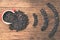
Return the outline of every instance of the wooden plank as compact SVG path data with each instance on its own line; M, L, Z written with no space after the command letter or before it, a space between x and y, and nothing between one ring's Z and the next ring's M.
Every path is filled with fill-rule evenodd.
M54 22L54 15L52 11L47 7L46 3L50 2L51 3L54 5L59 13L59 14L60 15L60 0L0 0L0 14L4 13L3 12L3 11L8 10L12 10L13 8L17 10L20 10L26 13L27 16L28 14L29 20L29 24L27 28L25 30L17 32L15 30L13 31L9 30L9 26L3 23L1 19L0 22L0 40L51 40L55 39L53 40L60 40L60 28L59 26L58 30L55 35L53 39L51 39L48 38L48 36L50 32L53 28L55 20ZM42 26L44 21L43 16L42 16L40 11L43 7L46 11L48 15L49 19L49 23L48 27L46 31L42 32L41 29ZM37 27L36 28L32 28L34 27L32 26L34 22L34 19L32 15L34 13L36 13L38 16L38 22L39 20ZM59 18L60 18L60 16L59 15Z

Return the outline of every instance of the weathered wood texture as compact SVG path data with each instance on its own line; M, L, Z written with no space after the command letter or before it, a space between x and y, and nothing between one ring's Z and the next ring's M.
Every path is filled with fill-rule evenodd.
M59 13L59 14L60 15L60 0L0 0L0 14L4 13L2 12L6 10L13 9L20 10L24 12L28 15L29 19L29 24L26 29L18 32L14 31L16 30L13 31L9 30L9 26L3 23L1 19L0 22L0 40L53 40L53 39L56 40L60 40L60 24L58 30L55 35L54 38L50 39L48 37L48 35L53 28L54 26L54 21L55 23L54 18L54 13L47 7L46 3L50 2L51 3L54 5ZM42 16L40 11L43 7L46 11L48 15L49 21L49 25L46 31L42 32L41 29L42 26L44 21L43 16ZM35 28L32 26L34 22L34 17L33 19L32 13L36 13L38 16L38 22L39 20L37 27ZM60 16L59 15L59 18L60 18Z

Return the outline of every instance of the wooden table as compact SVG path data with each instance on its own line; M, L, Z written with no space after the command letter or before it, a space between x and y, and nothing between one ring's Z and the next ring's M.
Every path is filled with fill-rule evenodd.
M47 7L46 3L48 3L49 2L52 3L56 8L59 13L60 16L60 0L0 0L0 14L2 14L4 10L5 11L5 10L12 10L12 9L15 9L15 10L20 10L26 13L26 15L28 15L29 18L29 24L26 29L24 30L17 32L15 30L12 31L12 30L9 30L9 26L3 23L2 20L0 20L0 40L60 40L60 27L58 28L58 30L55 35L54 38L51 39L48 36L50 32L53 29L53 26L54 26L54 15L53 12ZM49 25L46 31L43 32L41 31L41 27L42 27L44 20L43 20L43 16L41 14L40 10L43 8L46 10L47 13L49 18ZM32 26L34 21L34 19L32 15L33 13L36 13L38 15L38 21L39 21L37 27L35 28ZM59 17L60 18L60 17ZM60 26L60 25L59 26Z

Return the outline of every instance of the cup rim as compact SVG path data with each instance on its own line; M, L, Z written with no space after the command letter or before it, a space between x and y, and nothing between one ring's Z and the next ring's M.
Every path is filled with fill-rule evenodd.
M3 23L8 24L13 24L11 23L6 22L3 20L3 16L5 12L10 11L14 13L16 13L12 10L7 10L3 12L2 15L2 19Z

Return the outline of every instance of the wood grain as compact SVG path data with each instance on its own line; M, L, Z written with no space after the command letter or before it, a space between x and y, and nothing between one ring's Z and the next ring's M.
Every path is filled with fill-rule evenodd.
M54 15L53 12L47 7L46 3L48 3L49 2L52 3L56 8L59 14L60 15L60 0L0 0L0 14L2 14L4 10L5 11L5 10L12 10L12 9L20 10L26 13L26 15L28 15L29 18L29 24L26 29L18 32L17 32L14 30L12 31L12 30L9 30L9 25L7 25L3 23L2 20L0 20L0 40L60 40L60 27L58 28L58 30L55 35L54 38L51 39L48 38L48 35L50 32L53 29L54 23L55 21L54 21ZM41 10L41 8L45 9L48 15L48 18L49 18L49 24L47 30L43 32L41 31L41 27L42 27L44 21L43 16L41 14L40 10ZM33 25L34 22L34 19L32 15L32 13L36 13L38 15L38 21L39 21L38 24L36 28L33 27L32 25ZM60 18L60 16L59 17ZM60 25L59 26L60 26Z

